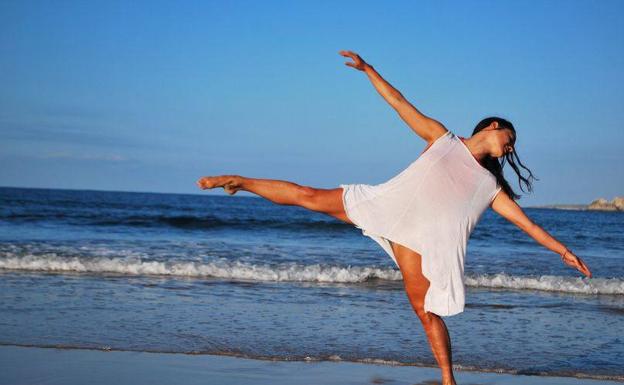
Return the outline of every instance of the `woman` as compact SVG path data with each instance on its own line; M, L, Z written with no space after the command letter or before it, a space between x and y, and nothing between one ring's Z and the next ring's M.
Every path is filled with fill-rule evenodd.
M319 189L279 180L259 179L230 175L203 177L196 183L203 189L222 187L231 195L240 190L252 192L278 204L299 206L329 215L359 228L383 247L400 269L409 301L422 323L434 356L442 371L443 384L455 384L452 368L451 344L447 329L441 317L456 314L464 310L464 259L468 238L484 211L489 207L524 231L542 245L560 255L564 263L591 277L591 273L583 261L539 226L531 221L514 201L519 198L504 178L502 168L507 160L523 183L531 190L531 172L523 166L514 150L516 132L512 124L504 119L493 117L482 120L475 128L470 138L458 137L439 122L422 114L358 55L350 51L340 51L341 55L354 60L344 64L366 73L376 89L415 133L428 142L428 146L418 158L406 169L388 181L378 185L352 184L333 189ZM521 167L529 171L529 179L522 176L513 156Z

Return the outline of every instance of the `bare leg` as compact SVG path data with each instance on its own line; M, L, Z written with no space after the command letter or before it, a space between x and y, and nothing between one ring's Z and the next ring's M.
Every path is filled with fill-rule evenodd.
M251 192L263 197L277 204L284 205L294 205L330 215L347 223L352 224L345 212L342 200L342 188L328 189L319 189L306 186L302 186L291 182L281 180L250 178L244 177L237 175L223 175L219 176L207 176L200 179L197 183L200 188L205 189L209 189L219 187L223 187L226 192L231 195L235 194L239 190L243 190Z
M426 277L422 276L421 263L421 255L413 250L396 243L391 243L391 245L403 276L404 286L410 302L414 310L421 321L428 339L434 356L438 364L442 371L442 385L456 385L452 370L452 360L451 343L447 328L442 318L435 314L424 310L424 298L430 284Z

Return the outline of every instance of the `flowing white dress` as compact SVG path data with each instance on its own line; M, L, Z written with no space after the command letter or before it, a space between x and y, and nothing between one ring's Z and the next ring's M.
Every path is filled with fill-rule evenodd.
M465 303L464 274L464 262L468 240L472 231L501 188L497 183L495 176L477 161L460 138L450 130L433 142L430 147L404 170L388 181L377 185L359 184L340 184L346 215L362 233L379 243L398 266L395 256L388 240L398 243L419 253L422 257L422 273L431 283L425 297L424 309L440 316L454 315L463 311Z

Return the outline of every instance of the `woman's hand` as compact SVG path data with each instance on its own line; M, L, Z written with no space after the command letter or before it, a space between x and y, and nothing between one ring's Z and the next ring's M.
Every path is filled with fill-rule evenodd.
M589 269L582 260L569 250L562 256L562 260L565 264L578 270L589 278L591 278L591 273Z
M343 51L339 51L339 54L345 57L349 57L354 61L352 62L345 62L345 65L350 66L361 71L364 71L367 66L369 66L359 55L351 51L341 50Z

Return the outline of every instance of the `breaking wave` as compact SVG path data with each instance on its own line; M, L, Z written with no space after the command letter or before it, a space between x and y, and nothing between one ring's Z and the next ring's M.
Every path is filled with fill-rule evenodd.
M377 280L398 281L402 279L400 271L391 267L312 264L308 265L292 263L270 264L258 264L222 259L206 262L184 261L152 261L134 257L75 257L59 256L53 253L40 255L11 255L11 252L0 257L0 270L20 270L44 272L70 272L100 274L111 273L131 276L144 275L158 275L203 278L207 277L234 280L336 283L361 283ZM620 278L591 278L547 275L535 276L515 276L504 273L488 274L466 275L464 281L468 287L511 289L516 290L537 290L568 293L624 295L624 280Z

